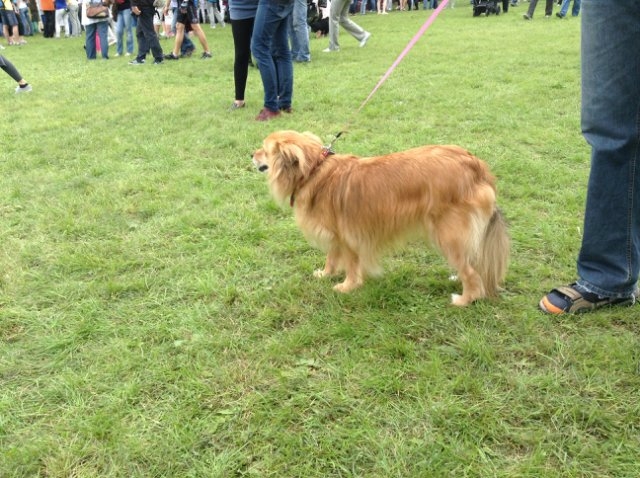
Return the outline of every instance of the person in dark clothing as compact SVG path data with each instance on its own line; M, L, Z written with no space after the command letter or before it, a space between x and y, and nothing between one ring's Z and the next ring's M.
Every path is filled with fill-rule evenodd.
M529 7L527 13L523 14L523 18L526 20L532 20L533 18L534 12L538 4L538 0L530 0ZM553 8L554 0L545 0L545 17L551 17L553 12Z
M154 58L154 64L162 64L164 60L164 55L157 35L153 23L153 19L156 12L154 5L154 0L131 0L131 11L137 18L136 36L138 44L138 53L136 59L130 62L131 65L140 65L145 63L146 56L150 50Z
M8 74L13 79L18 83L18 85L15 90L16 93L23 93L32 91L31 85L26 82L16 68L7 58L0 54L0 68Z

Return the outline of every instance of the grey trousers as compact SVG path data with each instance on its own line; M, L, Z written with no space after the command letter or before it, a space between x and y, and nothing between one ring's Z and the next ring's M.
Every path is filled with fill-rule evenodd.
M338 36L339 24L357 40L362 41L365 37L366 31L354 22L349 19L349 9L351 0L332 0L330 8L329 23L329 49L334 50L338 50L339 48Z

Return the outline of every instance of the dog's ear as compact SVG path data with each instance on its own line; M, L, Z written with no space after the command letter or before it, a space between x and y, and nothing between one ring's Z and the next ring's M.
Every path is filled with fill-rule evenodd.
M303 164L305 163L305 157L303 149L296 144L288 141L279 142L279 155L281 159L282 165L288 169L301 169Z

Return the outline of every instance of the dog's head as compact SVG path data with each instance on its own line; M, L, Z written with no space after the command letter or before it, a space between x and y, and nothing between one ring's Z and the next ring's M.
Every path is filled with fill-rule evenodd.
M323 146L320 138L308 132L302 133L291 131L277 131L266 137L261 148L254 152L252 159L254 165L258 170L267 174L272 193L277 200L282 202L293 193L296 187L304 180L323 157Z

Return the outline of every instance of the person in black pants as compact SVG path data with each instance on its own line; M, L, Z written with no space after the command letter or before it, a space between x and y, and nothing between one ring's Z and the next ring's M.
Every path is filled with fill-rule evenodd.
M8 74L11 78L15 80L18 84L15 90L16 93L23 93L32 91L32 88L30 84L26 82L17 69L7 58L0 54L0 68Z
M527 13L523 14L523 18L526 20L532 20L538 1L539 0L531 0L529 6ZM553 8L554 0L546 0L545 7L545 17L551 17Z
M140 65L145 63L146 56L150 50L154 58L154 64L162 64L164 60L163 51L153 25L153 21L156 11L153 5L153 0L131 0L131 10L133 14L137 16L136 36L138 44L138 53L136 59L130 62L131 65Z
M258 4L258 0L229 0L229 10L235 54L234 59L234 73L235 99L231 106L231 110L242 108L246 105L244 99L248 73L248 69L251 62L251 40L253 32L254 22Z

